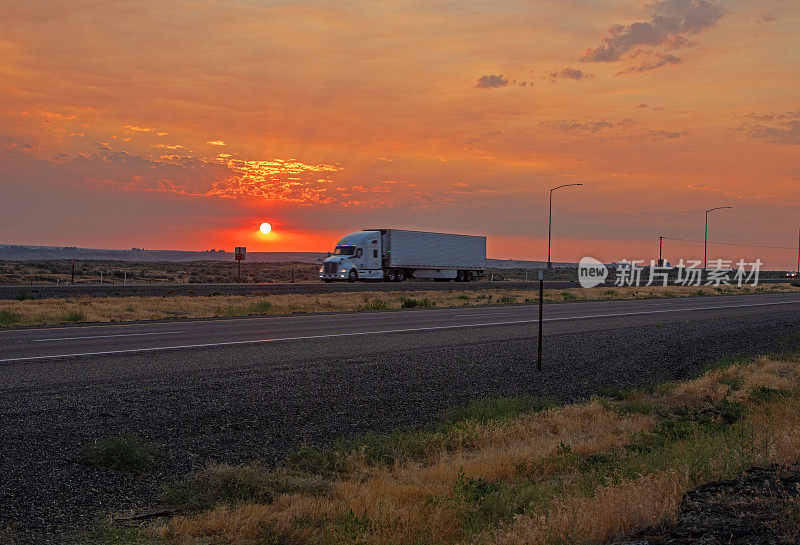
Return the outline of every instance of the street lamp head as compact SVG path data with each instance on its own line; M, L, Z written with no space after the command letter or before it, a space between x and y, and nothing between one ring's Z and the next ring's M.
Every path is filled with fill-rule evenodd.
M558 189L571 186L581 186L585 184L579 183L572 183L570 184L564 184L550 189L551 192Z
M734 207L732 206L719 206L721 207L716 207L709 209L706 210L706 214L707 213L714 210L725 209L730 209Z

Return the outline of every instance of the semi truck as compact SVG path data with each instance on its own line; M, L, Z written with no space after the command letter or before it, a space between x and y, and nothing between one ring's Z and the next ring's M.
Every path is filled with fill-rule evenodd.
M429 279L437 281L458 281L463 282L475 280L484 275L486 264L486 238L482 236L438 233L393 229L368 229L346 235L336 245L334 250L324 261L319 271L319 278L325 282L342 281L352 282L363 281L378 281L401 282L408 279Z

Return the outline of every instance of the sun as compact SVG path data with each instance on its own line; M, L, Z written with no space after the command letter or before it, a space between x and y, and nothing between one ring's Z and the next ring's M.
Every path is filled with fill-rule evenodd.
M270 223L265 222L260 224L260 232L264 234L268 234L271 232L272 228Z

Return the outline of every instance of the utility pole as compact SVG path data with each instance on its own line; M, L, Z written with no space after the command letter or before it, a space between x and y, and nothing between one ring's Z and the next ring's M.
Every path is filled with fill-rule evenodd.
M582 183L575 183L571 184L566 184L555 187L550 189L549 199L548 234L548 251L547 268L548 270L552 269L551 256L551 244L552 222L552 200L553 192L558 189L566 187L575 186L582 186Z
M798 267L797 269L798 277L800 277L800 230L799 228L798 237Z

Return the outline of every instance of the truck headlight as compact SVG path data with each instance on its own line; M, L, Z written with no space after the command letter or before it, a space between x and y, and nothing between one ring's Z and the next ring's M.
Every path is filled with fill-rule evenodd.
M343 273L347 272L347 269L342 269L339 271Z
M320 273L323 273L324 272L324 268L322 267L320 267L319 270Z

